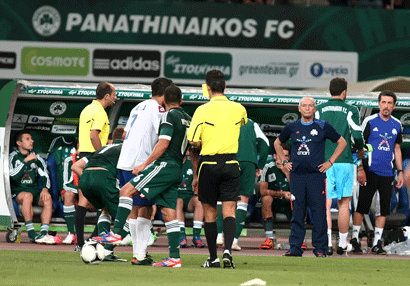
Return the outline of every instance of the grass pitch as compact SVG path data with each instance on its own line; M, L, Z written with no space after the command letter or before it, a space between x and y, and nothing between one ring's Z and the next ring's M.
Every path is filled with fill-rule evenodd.
M2 250L0 254L0 285L62 285L99 285L131 285L135 286L152 285L176 285L180 286L215 285L233 285L237 286L246 281L258 278L267 281L267 285L391 285L410 285L409 260L394 259L332 258L317 258L313 257L297 258L293 257L251 256L233 256L237 269L205 269L198 266L206 260L206 255L182 255L182 268L156 268L149 266L134 266L130 264L131 253L118 253L121 257L130 260L125 263L104 262L98 265L85 265L77 252L24 251ZM166 254L152 254L154 260L160 261Z

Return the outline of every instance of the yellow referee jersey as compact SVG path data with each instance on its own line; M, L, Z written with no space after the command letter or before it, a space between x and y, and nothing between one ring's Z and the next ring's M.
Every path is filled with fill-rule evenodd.
M94 152L95 150L91 142L90 136L91 130L100 130L99 136L103 147L107 144L110 128L109 120L106 112L104 108L101 103L94 99L91 104L87 105L82 111L80 115L79 124L79 152Z
M195 142L201 142L202 147L200 155L231 154L236 154L238 150L238 141L241 126L247 123L247 114L246 110L241 104L228 100L226 96L215 96L209 102L198 107L195 112L187 133L187 140Z

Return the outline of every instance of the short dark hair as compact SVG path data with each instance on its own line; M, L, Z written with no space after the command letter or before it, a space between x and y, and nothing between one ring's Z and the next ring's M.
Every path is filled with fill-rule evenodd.
M17 147L17 141L22 141L23 136L24 134L28 134L31 135L30 131L26 129L24 129L19 131L15 134L14 138L14 142Z
M210 88L212 92L217 93L222 93L224 92L226 83L225 82L225 77L223 73L219 70L212 70L206 73L206 83Z
M161 96L165 94L165 92L166 88L170 86L174 82L170 79L166 78L156 78L151 84L152 97L153 96Z
M112 133L112 139L113 141L118 140L122 140L122 136L124 131L124 128L122 127L117 127Z
M289 144L285 143L283 144L282 145L283 150L287 150L289 152L289 156L291 152L291 148Z
M180 104L180 103L182 99L182 93L180 88L173 84L166 88L165 93L165 97L164 97L166 105L167 104L176 103Z
M384 96L389 96L393 98L394 102L394 104L396 104L397 98L396 94L392 91L388 90L385 90L381 92L378 97L378 102L382 101L381 100L381 97Z
M331 95L334 96L339 96L343 91L347 90L347 81L343 78L336 77L330 81L329 90Z
M98 84L96 91L96 98L100 100L104 98L105 95L110 94L111 94L113 90L113 85L108 82L100 82L102 83Z

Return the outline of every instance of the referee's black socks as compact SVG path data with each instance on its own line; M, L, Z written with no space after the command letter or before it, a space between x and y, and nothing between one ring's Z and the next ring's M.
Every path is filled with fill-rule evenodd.
M236 231L236 218L234 217L226 217L224 220L223 229L225 246L224 250L228 250L230 254L231 253L232 245Z
M217 226L216 222L210 222L212 223L205 222L204 225L204 229L210 255L210 261L214 261L217 257L217 245L216 243L218 231L217 233Z

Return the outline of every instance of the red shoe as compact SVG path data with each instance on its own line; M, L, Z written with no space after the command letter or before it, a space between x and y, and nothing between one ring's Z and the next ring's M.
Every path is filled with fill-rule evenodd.
M259 249L261 249L270 250L274 248L274 245L273 240L267 237L265 241L260 245Z
M115 245L121 243L122 239L123 238L119 235L115 234L112 232L109 233L102 236L97 236L92 238L93 241L95 241L99 242L103 244L113 244Z
M155 263L151 266L156 267L180 267L182 266L181 259L167 258L162 261L162 262Z
M304 241L301 247L301 249L306 250L307 248L306 242Z

